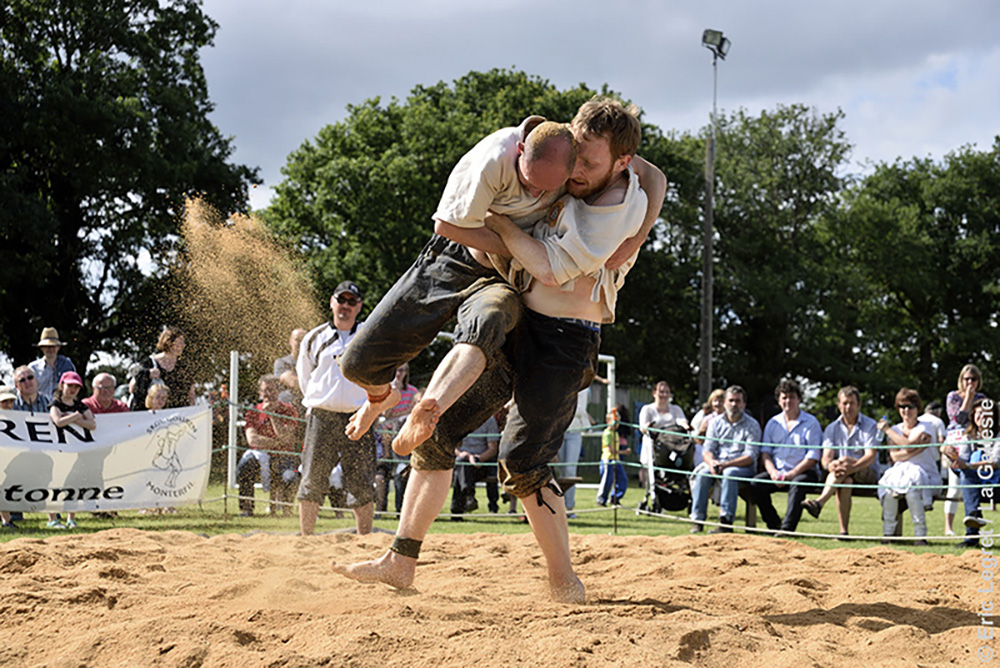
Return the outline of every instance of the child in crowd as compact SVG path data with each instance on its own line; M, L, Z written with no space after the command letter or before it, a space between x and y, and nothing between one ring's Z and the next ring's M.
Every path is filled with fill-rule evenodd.
M82 401L79 396L83 383L81 377L76 372L68 371L61 376L50 407L50 418L57 428L63 428L74 425L93 431L97 426L92 412ZM76 528L75 513L68 512L66 525L60 522L56 513L49 513L47 527L55 529Z
M145 405L148 410L159 410L165 408L169 399L169 388L165 383L159 382L153 382L150 386L145 399Z
M619 421L617 409L613 409L606 415L607 425L602 434L602 458L600 464L600 471L601 479L596 502L601 506L606 506L609 499L614 506L619 504L628 487L628 481L625 469L619 457L631 453L631 449L621 447L617 428Z

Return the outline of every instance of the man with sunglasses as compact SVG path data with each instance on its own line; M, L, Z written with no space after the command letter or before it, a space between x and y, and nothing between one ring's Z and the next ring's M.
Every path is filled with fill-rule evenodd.
M28 366L20 366L15 371L15 383L18 396L14 403L13 410L28 411L34 413L48 413L51 401L50 397L40 392L37 374Z
M309 331L302 341L296 363L296 372L302 393L302 403L307 412L305 443L302 459L302 476L298 492L301 535L312 535L317 518L320 504L330 488L329 476L338 463L342 464L344 488L348 495L348 504L354 512L357 534L371 533L374 514L374 486L376 459L376 446L373 434L369 432L356 441L347 439L345 431L349 418L366 401L365 389L345 379L337 359L359 330L358 316L362 308L362 295L359 287L353 281L342 281L336 288L330 300L332 320Z

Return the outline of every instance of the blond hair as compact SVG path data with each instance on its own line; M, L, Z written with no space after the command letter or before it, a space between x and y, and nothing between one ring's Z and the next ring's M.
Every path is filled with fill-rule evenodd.
M551 121L543 121L536 126L528 133L524 143L524 157L529 163L538 160L553 160L564 159L567 171L572 172L577 155L578 144L568 125ZM563 147L566 147L565 155L561 155Z

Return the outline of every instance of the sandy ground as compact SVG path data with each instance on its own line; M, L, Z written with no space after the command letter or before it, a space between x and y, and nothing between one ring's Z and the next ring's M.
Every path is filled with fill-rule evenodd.
M982 565L978 553L917 555L884 548L820 550L777 539L742 536L643 537L571 536L576 565L589 593L585 605L557 605L544 598L544 569L531 535L432 535L425 545L414 589L406 591L348 581L328 570L328 562L377 557L389 544L392 536L335 534L307 538L261 534L206 537L184 532L159 533L119 528L98 533L15 540L0 547L0 665L21 666L672 666L979 666L976 610L993 595L980 594Z

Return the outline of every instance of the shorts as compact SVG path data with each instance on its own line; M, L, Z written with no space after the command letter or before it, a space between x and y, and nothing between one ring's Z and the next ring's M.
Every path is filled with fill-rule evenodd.
M358 441L349 441L344 431L351 414L334 412L312 407L308 415L305 436L305 448L302 458L302 477L297 495L298 500L321 504L330 487L330 474L338 463L342 464L343 476L343 489L353 497L351 508L374 502L374 487L376 460L376 444L371 429Z
M339 358L341 369L347 379L364 386L381 386L391 382L398 367L411 360L432 343L452 318L457 317L454 342L474 344L483 351L489 365L498 355L507 335L518 322L522 308L519 294L492 269L485 267L473 258L466 247L435 234L413 264L380 301Z
M500 480L507 491L520 498L530 496L546 485L553 477L549 463L558 453L563 437L575 414L578 392L590 386L596 373L600 340L599 332L580 324L546 316L527 310L504 349L504 363L483 374L474 386L441 417L433 436L414 451L412 462L414 470L447 470L454 467L454 450L464 437L480 426L513 395L515 402L502 433L498 458Z

